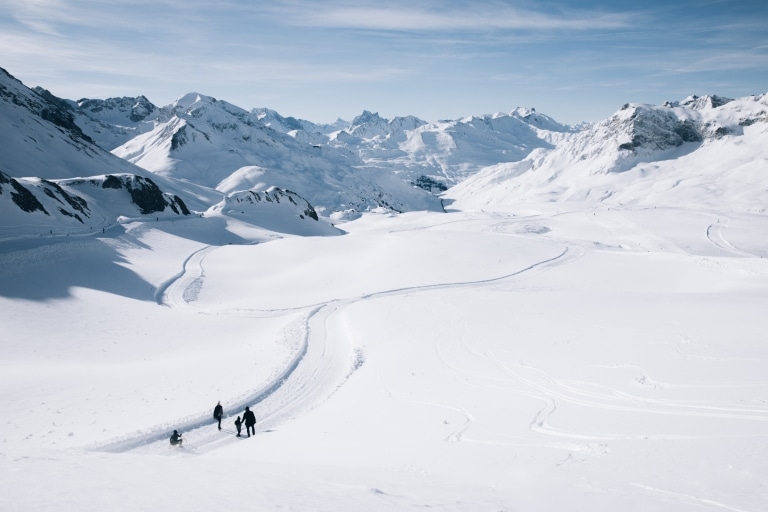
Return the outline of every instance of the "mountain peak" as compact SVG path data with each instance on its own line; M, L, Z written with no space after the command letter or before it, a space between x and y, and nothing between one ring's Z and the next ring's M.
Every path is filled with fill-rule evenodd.
M696 110L700 110L706 108L718 108L732 101L732 99L718 96L716 95L705 95L700 97L696 95L692 95L680 102L680 105Z
M674 108L681 107L686 107L693 110L698 110L718 108L734 101L733 99L715 95L707 95L701 96L695 95L691 95L680 101L668 101L663 104L664 107Z
M510 113L511 116L520 119L537 128L554 132L564 132L574 130L572 128L562 125L549 116L537 112L535 108L518 107Z
M354 118L351 124L354 126L368 123L377 122L387 122L387 120L379 116L378 112L373 113L365 109L362 114Z
M137 123L146 119L153 113L157 111L157 107L148 100L144 95L136 97L129 97L109 98L105 100L82 98L76 102L80 109L88 112L89 117L100 119L112 119L118 111L120 113L133 123Z
M211 104L217 101L215 98L194 92L190 92L175 101L172 105L173 108L185 110L189 109L195 105L201 103Z

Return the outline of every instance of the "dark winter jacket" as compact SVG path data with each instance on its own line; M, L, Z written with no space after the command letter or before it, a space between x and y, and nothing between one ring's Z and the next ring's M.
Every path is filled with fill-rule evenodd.
M244 422L247 427L255 425L256 421L255 416L253 412L249 410L248 410L244 412L243 418Z

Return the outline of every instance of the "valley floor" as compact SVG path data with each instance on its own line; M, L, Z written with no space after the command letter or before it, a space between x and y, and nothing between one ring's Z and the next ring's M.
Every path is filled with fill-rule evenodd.
M233 235L204 217L181 222L128 223L105 236L0 242L0 412L3 424L0 445L0 510L193 510L242 508L266 510L616 511L710 511L759 512L768 508L768 316L768 216L653 207L633 210L563 204L521 205L518 210L368 215L342 226L345 236L268 238L254 235L251 244L230 244ZM249 405L257 415L256 436L237 439L232 422ZM219 399L225 407L224 430L218 431L210 414ZM166 440L174 428L184 432L183 448L171 448Z

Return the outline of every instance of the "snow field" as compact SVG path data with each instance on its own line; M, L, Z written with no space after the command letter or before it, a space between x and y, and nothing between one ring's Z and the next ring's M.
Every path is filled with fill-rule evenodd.
M768 228L764 216L675 209L611 210L551 205L523 205L519 210L368 216L344 225L348 235L324 238L285 238L255 245L229 245L213 231L177 236L168 230L130 228L119 237L72 246L69 259L43 248L18 248L40 257L27 267L6 244L0 263L14 261L13 272L0 272L0 305L3 311L2 434L0 509L187 509L237 506L273 510L561 510L760 511L768 504L766 455L768 327L765 311L768 271L764 241ZM247 403L257 412L257 436L243 440L216 430L210 412L218 399L226 406L226 430ZM166 436L178 425L184 429L187 446L169 449ZM112 248L102 266L96 243ZM73 267L71 260L90 255L93 264ZM34 478L46 482L44 494L27 483ZM117 270L124 276L116 284L105 285ZM60 273L68 280L45 288Z

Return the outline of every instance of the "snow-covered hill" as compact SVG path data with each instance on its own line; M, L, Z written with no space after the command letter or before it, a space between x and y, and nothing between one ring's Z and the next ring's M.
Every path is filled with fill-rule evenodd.
M387 119L367 110L350 122L315 124L264 108L248 110L202 94L188 93L169 106L156 107L146 97L72 101L55 98L43 89L30 90L3 73L4 122L0 129L4 144L14 149L3 154L0 170L10 176L54 179L111 174L138 174L155 180L162 189L185 200L192 210L204 211L220 203L228 195L241 192L265 193L271 189L290 190L308 202L320 216L337 221L358 217L361 212L382 208L397 212L421 210L443 211L445 201L455 208L481 208L485 205L548 201L580 201L653 206L686 203L709 208L762 209L768 184L765 171L768 109L766 94L733 100L716 96L695 96L658 106L627 103L610 118L592 125L566 126L533 109L519 108L509 112L430 122L409 116ZM119 159L107 154L102 148L110 149Z
M313 206L304 198L289 190L284 190L277 187L270 187L265 190L256 189L248 190L239 190L226 194L220 203L212 207L206 212L206 216L222 216L269 230L282 233L290 233L303 236L336 235L341 232L329 223L321 222Z
M74 178L55 180L36 178L13 178L0 171L0 239L12 237L35 236L50 234L92 233L95 229L103 231L124 217L133 218L150 215L154 215L156 219L191 215L191 213L182 199L178 196L161 190L151 179L131 174L97 176L86 178Z
M117 141L129 140L167 120L180 121L163 110L155 107L144 98L122 98L103 101L83 100L77 103L56 98L44 89L31 90L3 70L0 71L0 141L3 150L0 154L0 238L99 232L125 219L150 217L154 219L189 216L192 212L222 214L213 207L227 200L226 194L192 181L183 181L151 172L114 155L97 144L96 140L107 146ZM253 225L268 226L282 232L308 235L336 233L326 223L318 220L311 205L295 193L289 193L282 205L276 199L260 206L242 205L239 210ZM283 196L273 193L264 197L278 198ZM275 216L283 219L276 223Z
M427 178L446 187L458 183L487 165L521 160L534 148L552 148L566 133L575 132L578 128L561 125L551 118L532 109L518 108L511 112L469 117L456 120L446 120L429 123L413 116L397 117L391 120L382 117L377 113L365 111L348 123L339 120L333 125L318 125L294 119L288 124L277 113L260 111L260 116L274 128L313 145L340 149L357 156L365 166L394 174L411 183Z
M402 180L392 179L389 173L371 172L354 152L325 145L313 144L311 139L277 131L265 125L256 113L246 111L229 103L196 93L186 95L167 108L170 114L167 121L156 123L153 130L138 136L112 151L117 155L157 174L200 184L213 188L231 190L265 189L274 186L295 191L326 216L383 207L398 211L439 209L438 198Z
M566 127L530 109L430 123L409 116L388 120L367 111L350 123L317 125L264 110L250 112L196 93L157 108L140 98L67 101L0 75L0 412L0 510L232 510L521 512L558 511L756 512L768 509L767 397L768 257L766 98L694 97L660 106L629 105L593 126ZM256 414L255 433L238 437L233 427L246 406ZM218 400L225 408L220 430L210 414ZM432 209L440 199L453 199L446 212L394 210ZM103 150L119 142L118 149L145 169ZM174 429L183 431L183 447L168 445ZM328 217L358 217L336 228Z
M682 204L713 209L765 211L768 190L768 94L732 100L716 97L691 97L681 102L669 103L661 106L626 104L610 118L578 132L567 135L550 150L537 149L519 161L489 166L445 193L448 198L456 200L455 208L469 208L525 202L582 201L621 205L661 206Z
M333 145L345 147L357 153L368 166L389 170L412 181L422 176L438 181L447 187L460 182L488 165L521 160L535 148L552 148L571 128L560 125L553 120L532 110L519 108L508 114L498 113L492 115L474 116L457 120L426 123L414 117L396 118L390 121L384 120L375 114L365 113L356 119L343 135L337 133Z
M342 219L368 209L382 207L398 211L441 210L434 194L462 181L490 164L520 161L536 148L551 148L576 128L564 126L532 109L519 108L507 114L501 113L428 123L413 116L399 117L389 120L367 110L348 123L344 121L322 125L280 114L265 107L248 111L220 100L196 93L189 93L170 105L155 109L142 98L122 98L104 101L79 100L80 108L92 106L79 117L86 132L112 149L114 153L150 171L220 189L278 186L296 191L308 199L324 215ZM118 121L111 130L104 127L104 120L110 117ZM114 141L130 134L136 135L113 149ZM258 167L260 181L249 180Z
M34 176L47 179L58 179L114 173L148 174L146 172L110 154L95 143L76 122L76 117L69 103L55 97L43 89L30 90L0 67L0 140L2 144L2 154L0 158L0 171L15 177Z

